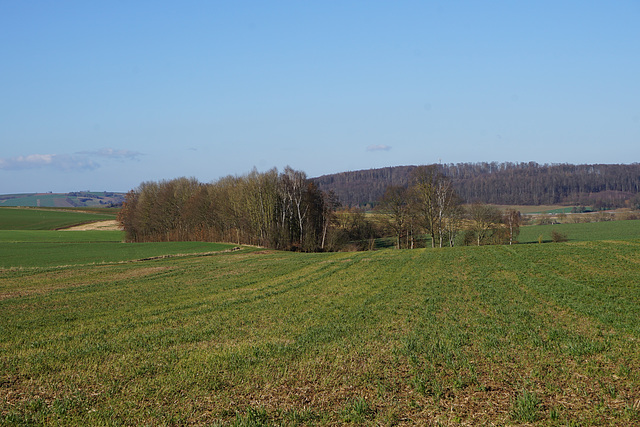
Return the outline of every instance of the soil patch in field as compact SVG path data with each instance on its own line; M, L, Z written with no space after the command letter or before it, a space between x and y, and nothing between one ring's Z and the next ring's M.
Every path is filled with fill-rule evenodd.
M98 221L66 228L63 230L78 231L101 230L109 231L114 230L123 230L119 223L115 220L106 220L104 221Z

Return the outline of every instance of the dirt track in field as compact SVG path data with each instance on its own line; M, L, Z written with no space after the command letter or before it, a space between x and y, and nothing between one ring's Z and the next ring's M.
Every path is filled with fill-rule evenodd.
M120 226L116 220L106 220L104 221L99 221L67 228L65 230L77 231L98 230L121 230Z

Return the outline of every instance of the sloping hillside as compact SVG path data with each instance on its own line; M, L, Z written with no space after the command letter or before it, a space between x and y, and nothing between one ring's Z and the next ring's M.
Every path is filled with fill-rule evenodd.
M124 200L125 193L105 192L72 192L70 193L32 193L20 194L0 195L0 206L43 207L109 207L121 205Z
M466 163L437 165L443 174L450 177L459 196L466 202L481 201L486 203L520 205L558 204L583 205L592 205L598 207L611 207L629 205L640 205L640 164L636 163L627 165L587 165L520 163L494 163ZM313 179L321 190L334 192L345 206L372 206L381 196L388 185L409 185L411 171L417 166L399 166L348 172L321 176Z

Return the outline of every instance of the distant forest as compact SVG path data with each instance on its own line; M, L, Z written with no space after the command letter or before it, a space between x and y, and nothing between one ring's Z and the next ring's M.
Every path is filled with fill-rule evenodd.
M493 163L465 163L436 165L444 175L451 179L456 193L466 203L479 202L504 205L528 205L561 204L580 206L592 206L598 209L627 206L640 207L640 163L621 165L602 164L586 165L522 163ZM416 166L398 166L325 175L312 179L321 191L333 191L343 205L347 206L372 207L379 201L388 185L408 186L411 172Z

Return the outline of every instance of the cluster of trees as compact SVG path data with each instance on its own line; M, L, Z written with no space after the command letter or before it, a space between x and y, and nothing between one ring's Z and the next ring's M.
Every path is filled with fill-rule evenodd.
M157 182L145 182L127 194L118 218L126 233L127 242L180 241L225 241L288 250L313 251L360 250L374 248L374 238L395 234L396 247L417 247L424 234L431 236L431 247L453 246L462 230L465 244L512 243L517 236L520 224L520 214L511 210L504 215L494 207L477 203L465 209L449 178L436 165L413 168L409 186L393 185L388 186L376 209L379 214L370 217L360 208L342 207L334 193L321 191L312 180L307 179L306 174L288 167L280 174L275 168L261 174L256 170L243 176L229 176L212 183L204 184L193 178L180 178Z
M257 245L271 248L310 251L372 248L374 238L394 234L396 247L416 247L424 234L429 235L433 247L453 246L456 241L470 244L513 243L518 235L521 218L518 211L499 212L496 208L472 201L497 204L533 204L571 202L576 205L604 208L623 204L640 209L640 164L622 165L541 165L533 163L467 163L443 165L393 167L330 175L307 180L306 173L287 167L281 174L276 168L260 174L255 170L243 176L229 176L205 185L192 178L180 178L168 181L146 182L127 194L119 218L129 241L223 241ZM371 217L364 214L362 206L375 207L379 215Z
M460 202L452 186L451 181L437 170L435 166L414 168L411 177L411 185L407 187L394 185L389 185L385 191L377 206L377 210L382 214L386 224L396 234L396 247L401 248L403 240L406 247L414 247L414 237L416 233L425 232L431 236L431 247L448 245L453 246L456 235L460 225Z
M229 176L212 183L204 184L193 178L182 178L157 182L144 182L136 189L128 193L118 218L126 233L126 241L139 242L170 241L222 241L261 246L277 249L309 251L338 250L351 241L367 241L373 234L370 224L364 220L364 213L348 210L336 211L339 206L337 198L329 192L320 191L312 181L308 180L304 172L287 167L281 174L275 169L262 173L255 170L243 176Z
M519 234L522 221L522 216L520 212L514 209L508 209L502 212L494 206L484 204L477 202L470 205L467 209L468 227L465 232L463 241L465 245L475 244L479 245L488 244L513 244L516 240Z
M467 209L463 208L461 199L457 194L449 177L443 174L436 165L415 167L411 172L409 184L407 187L399 185L389 185L376 205L376 209L382 218L386 227L394 233L397 247L414 248L415 235L424 232L430 235L432 247L454 246L458 233L464 231L464 244L481 244L513 243L518 235L522 217L518 211L510 210L503 213L493 206L477 203L471 204Z
M640 164L618 165L586 165L522 163L492 163L465 163L434 165L440 173L450 178L458 196L467 204L479 199L485 203L509 205L569 204L595 206L599 208L622 206L629 203L640 193ZM326 175L313 179L323 191L333 191L346 206L373 206L389 185L408 187L411 183L413 171L417 166L399 166Z

